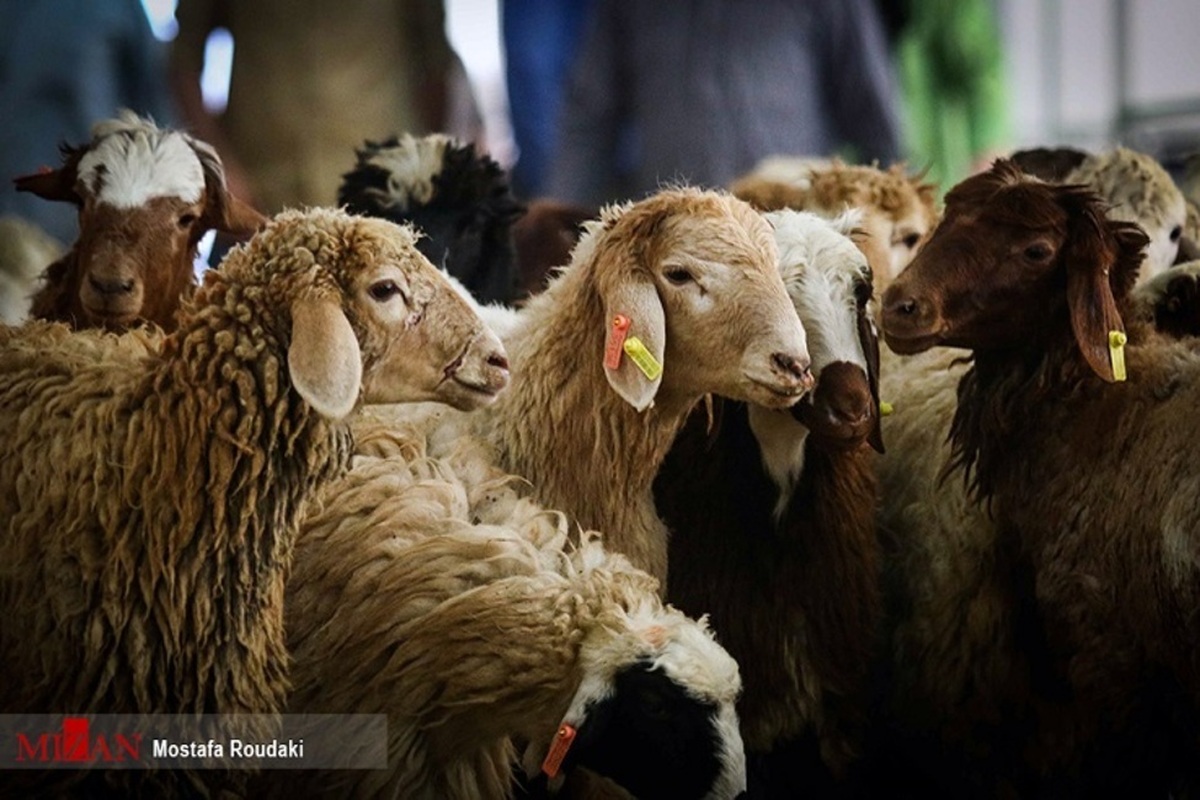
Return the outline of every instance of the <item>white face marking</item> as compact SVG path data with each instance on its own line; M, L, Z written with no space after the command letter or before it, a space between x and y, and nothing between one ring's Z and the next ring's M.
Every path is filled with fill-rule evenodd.
M827 365L841 361L857 365L867 372L867 363L858 334L857 284L870 279L865 256L841 230L850 230L857 220L853 218L841 218L832 222L810 213L785 210L764 215L773 226L780 254L780 268L784 283L806 330L813 371L819 385L821 372ZM758 442L765 469L780 491L774 511L775 520L780 519L803 469L804 447L808 431L787 412L776 412L751 406L749 410L750 426Z
M434 191L433 178L442 169L444 153L453 140L444 135L436 134L418 138L407 134L401 138L399 146L382 149L370 157L366 163L384 170L389 174L387 196L401 209L407 211L411 205L425 203L431 199Z
M98 201L120 208L135 208L156 197L177 197L188 203L198 202L205 188L204 172L199 158L182 134L145 128L124 130L104 137L81 158L78 167L78 177Z

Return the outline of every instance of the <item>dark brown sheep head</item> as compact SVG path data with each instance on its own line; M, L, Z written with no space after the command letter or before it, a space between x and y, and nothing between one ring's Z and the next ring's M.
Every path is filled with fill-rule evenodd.
M70 202L78 206L80 233L71 253L47 270L45 287L34 297L33 316L66 321L78 327L103 327L120 330L145 320L168 330L175 328L174 314L195 285L193 264L200 238L212 228L240 236L251 234L266 221L263 216L228 193L221 160L210 146L180 132L159 129L149 122L128 113L95 125L92 142L80 148L63 147L63 166L16 179L16 188L49 200Z
M1102 200L1088 188L1076 185L1051 185L1023 173L1012 161L1000 160L987 172L964 180L947 194L945 216L914 261L889 288L883 297L883 324L886 341L898 354L914 354L941 344L987 351L1042 344L1069 320L1069 328L1088 366L1105 381L1114 379L1109 353L1109 334L1125 329L1118 309L1135 281L1148 238L1136 224L1107 220Z

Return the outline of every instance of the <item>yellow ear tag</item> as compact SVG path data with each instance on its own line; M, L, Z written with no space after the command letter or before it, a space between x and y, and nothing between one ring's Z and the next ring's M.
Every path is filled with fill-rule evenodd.
M1115 381L1125 381L1127 377L1124 353L1124 347L1127 341L1127 336L1123 331L1109 331L1108 340L1113 377Z
M894 413L894 406L890 403L881 401L879 407L880 416L888 416Z
M636 336L628 336L623 344L624 351L649 380L654 381L662 374L663 368L646 347Z

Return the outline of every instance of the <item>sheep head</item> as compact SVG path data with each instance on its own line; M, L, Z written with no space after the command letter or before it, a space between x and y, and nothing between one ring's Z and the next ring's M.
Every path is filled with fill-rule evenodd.
M848 165L836 159L830 163L805 162L804 175L785 180L776 172L767 171L762 167L734 183L732 189L735 195L763 211L789 209L810 211L833 217L852 207L860 209L863 215L859 226L863 234L855 240L867 257L881 290L911 261L938 220L934 186L918 176L909 176L902 165L894 165L886 170L871 166Z
M1117 304L1125 300L1137 276L1147 237L1137 225L1105 218L1106 204L1085 186L1047 184L1024 174L1010 161L1000 160L989 172L963 180L946 196L946 214L921 252L887 291L883 299L883 324L887 343L899 354L913 354L941 344L980 350L1000 350L1043 345L1063 326L1064 316L1087 365L1103 379L1114 380L1109 353L1109 333L1125 329Z
M96 124L90 144L79 148L63 147L64 164L59 168L16 179L17 188L47 199L74 203L79 209L79 236L69 257L55 263L47 272L47 285L34 300L33 316L70 321L77 325L122 329L143 320L171 330L180 301L194 288L194 261L198 242L205 232L214 228L239 236L251 234L266 218L228 193L220 159L211 147L181 132L162 130L126 111L117 118Z
M632 568L623 556L601 551L597 533L588 532L573 559L584 571L611 571L611 584L626 587L614 595L620 597L583 625L578 651L579 683L556 728L532 737L522 761L527 775L535 775L540 767L550 773L587 769L612 781L636 797L733 798L746 790L745 756L735 704L742 685L737 663L716 641L705 619L693 620L672 607L662 605L644 585L648 576ZM565 724L578 732L555 767L545 768L552 741ZM561 784L563 775L551 775L551 787Z
M283 295L291 330L287 350L288 372L299 395L318 412L331 419L343 418L359 403L438 401L466 411L490 403L508 382L508 366L503 346L441 272L416 250L413 230L383 220L355 217L330 209L282 212L245 246L230 253L221 269L208 272L200 298L233 279L266 284L265 295Z
M855 447L867 440L878 452L883 452L879 407L879 345L872 307L872 273L866 257L849 237L856 231L861 215L855 210L830 221L810 213L786 210L763 215L774 229L780 256L779 266L785 285L806 330L813 371L817 381L816 389L790 409L793 416L808 428L819 441L836 446Z
M516 277L510 228L525 210L512 194L505 171L492 158L475 152L474 144L459 142L440 133L417 138L409 134L381 142L367 142L357 152L356 168L344 175L337 199L353 213L386 218L396 223L411 223L424 234L417 246L430 260L460 280L480 302L511 302L516 294Z
M600 221L588 223L588 230L574 252L574 263L585 265L603 307L606 342L605 377L617 394L640 411L648 407L660 392L677 397L696 397L709 392L777 408L793 405L813 384L804 332L779 276L775 243L768 225L749 205L725 194L673 188L636 203L604 210ZM643 369L625 344L636 338L651 368Z

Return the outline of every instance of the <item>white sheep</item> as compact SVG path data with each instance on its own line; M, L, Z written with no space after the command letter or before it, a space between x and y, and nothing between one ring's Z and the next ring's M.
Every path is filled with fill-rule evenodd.
M879 550L873 529L876 500L872 444L879 448L878 347L871 305L871 272L863 254L848 237L860 217L856 212L831 222L806 212L786 210L767 214L779 246L781 274L806 329L817 389L787 411L716 400L713 411L697 408L675 442L655 482L655 502L672 532L667 600L691 615L709 614L717 637L740 663L744 688L738 707L749 760L750 794L797 796L810 787L846 779L865 746L869 704L868 680L882 615Z
M79 208L80 236L64 256L46 268L43 283L31 302L33 318L61 321L76 327L105 327L119 331L144 320L169 331L175 327L175 312L195 288L194 263L200 238L211 228L238 236L251 234L265 222L265 217L228 193L222 164L213 147L181 131L166 129L124 110L116 118L95 123L89 144L63 148L64 162L60 168L17 178L16 188L50 200L70 202Z
M27 318L32 299L39 285L38 279L47 267L63 253L64 247L42 229L25 219L13 216L2 216L0 220L0 324L17 325Z
M284 709L289 659L283 631L284 586L297 530L311 494L346 469L352 447L344 417L361 402L443 401L468 410L492 400L507 380L502 346L415 247L413 232L387 222L321 209L282 213L247 245L233 251L185 307L175 334L77 332L43 321L0 331L0 603L10 613L0 632L0 656L7 678L0 682L0 712L273 714ZM166 772L146 778L181 787L195 776Z

